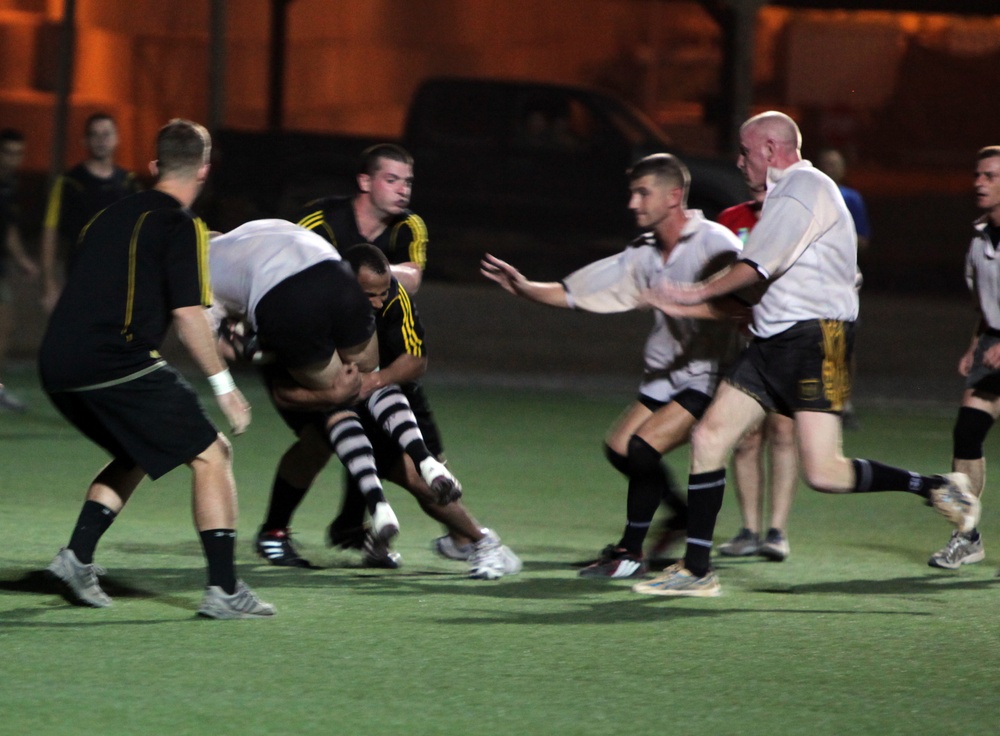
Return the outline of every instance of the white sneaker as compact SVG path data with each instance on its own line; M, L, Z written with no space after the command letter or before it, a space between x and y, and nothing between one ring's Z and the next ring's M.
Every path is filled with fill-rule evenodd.
M229 619L266 618L276 615L276 610L274 606L261 600L242 580L237 580L237 587L233 594L228 594L218 586L208 586L205 591L202 602L197 612L202 617L222 620Z
M449 535L445 535L432 540L431 547L434 552L443 558L452 560L467 561L472 557L474 550L474 544L470 543L461 545L457 545Z
M79 602L92 607L106 607L112 605L112 599L104 592L99 583L98 576L105 574L104 568L94 564L85 564L80 562L73 551L65 547L60 550L47 568L50 573L65 583Z
M445 505L460 498L462 494L462 488L459 482L443 463L431 456L420 462L419 471L423 479L435 494L438 505Z
M399 534L399 524L396 516L390 505L385 501L377 503L371 518L371 530L376 539L387 545L394 538Z
M971 483L968 475L958 472L939 475L943 484L931 490L931 502L934 508L951 522L960 533L967 533L975 529L979 521L981 512L981 505L979 500L971 491Z
M479 542L473 543L473 554L469 560L470 564L469 577L474 579L493 580L499 579L505 575L517 574L522 568L522 562L510 548L502 544L498 535L487 529L485 535Z

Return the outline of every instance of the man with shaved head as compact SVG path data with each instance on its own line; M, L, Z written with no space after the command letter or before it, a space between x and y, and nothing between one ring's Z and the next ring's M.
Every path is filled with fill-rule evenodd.
M674 596L717 596L722 590L709 562L716 519L722 503L727 459L740 438L769 411L793 416L803 475L808 485L821 492L846 494L898 490L918 495L949 519L961 533L975 529L981 508L965 473L927 476L864 459L846 459L842 452L841 413L850 394L849 365L859 301L855 287L857 240L852 217L834 181L800 157L801 137L797 124L784 113L771 111L749 118L741 128L738 165L750 187L767 186L760 219L748 238L739 261L711 278L692 284L662 282L649 293L649 301L665 311L701 305L730 293L752 302L752 341L728 377L720 385L706 413L693 432L688 493L688 538L685 558L654 579L632 587L638 593Z

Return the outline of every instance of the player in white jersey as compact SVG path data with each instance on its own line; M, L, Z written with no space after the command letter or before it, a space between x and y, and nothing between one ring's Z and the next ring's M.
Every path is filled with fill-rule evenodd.
M627 408L607 436L605 451L612 465L628 477L627 522L621 540L604 548L595 562L581 571L581 577L640 578L649 568L643 554L643 543L661 497L674 512L667 525L682 536L687 523L687 506L672 484L661 456L688 441L692 429L708 405L726 363L734 359L738 344L735 325L657 312L645 348L644 374L637 399ZM597 261L569 275L561 282L531 282L509 264L489 255L482 262L482 273L511 293L544 304L599 313L623 312L644 307L643 293L660 279L689 280L704 278L735 260L742 244L729 230L704 218L700 212L685 209L690 176L684 163L670 154L656 154L642 159L629 171L630 205L639 226L650 230L618 255Z
M1000 413L1000 146L988 146L978 152L974 185L977 205L984 213L974 224L975 230L966 258L966 282L976 300L980 318L969 347L959 360L958 371L965 379L965 387L953 432L953 470L969 474L973 493L981 498L985 482L984 440ZM985 556L983 543L977 528L965 533L954 531L949 542L929 558L929 565L949 569L981 561Z
M750 186L767 183L761 219L749 236L740 261L712 278L694 283L661 283L649 295L650 301L668 312L672 305L695 306L731 293L752 291L757 300L753 310L753 339L692 434L691 474L688 483L689 523L685 557L659 577L632 587L636 592L655 595L716 596L722 591L709 559L716 519L722 502L727 460L738 439L770 410L794 416L803 474L808 485L825 493L853 493L894 490L911 492L924 498L963 532L974 529L981 509L964 473L928 476L862 459L847 460L842 454L840 413L850 392L848 365L858 307L855 285L857 241L852 219L834 182L801 157L801 133L793 120L781 112L766 112L748 119L741 128L738 164Z

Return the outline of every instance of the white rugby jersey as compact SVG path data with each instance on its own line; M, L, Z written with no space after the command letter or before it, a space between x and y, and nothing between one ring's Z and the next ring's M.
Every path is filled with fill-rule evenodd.
M210 280L213 292L212 315L216 328L224 317L244 317L256 330L255 309L261 298L276 285L291 276L321 262L342 260L339 253L322 237L302 227L281 219L263 219L246 223L229 232L212 238L209 251Z
M965 276L967 285L976 299L987 327L994 330L1000 330L1000 263L998 250L993 245L987 230L987 221L985 215L973 224L976 232L970 243L966 258Z
M595 262L569 275L562 281L570 307L592 312L607 313L628 311L645 306L640 300L641 293L663 279L684 283L698 281L734 261L742 248L739 239L727 228L705 219L700 211L687 211L689 219L682 231L680 240L665 263L653 233L645 233L621 253ZM645 344L644 359L644 377L639 390L642 394L658 401L669 401L682 390L692 389L713 395L721 373L736 356L739 346L736 327L731 322L672 317L653 309L654 324Z
M855 321L858 316L859 304L855 285L857 274L857 237L852 217L836 184L804 159L783 170L769 169L767 187L759 222L750 233L743 250L743 259L755 268L766 281L760 301L754 306L752 332L759 337L769 337L784 331L796 323L816 319Z

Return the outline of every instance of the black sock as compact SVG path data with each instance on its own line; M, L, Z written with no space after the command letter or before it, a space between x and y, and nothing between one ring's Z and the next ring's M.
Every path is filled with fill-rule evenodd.
M270 503L267 515L262 528L266 531L285 529L290 526L290 522L294 512L308 491L308 488L296 488L278 475L273 479Z
M208 566L208 586L219 586L223 591L231 595L236 591L236 578L234 557L236 532L232 529L214 529L199 532Z
M84 503L68 544L67 548L74 552L79 561L84 564L91 564L96 547L100 539L116 518L117 514L107 507L95 501L88 500Z
M941 479L937 476L924 476L910 471L889 466L872 460L860 459L851 459L855 474L854 486L850 492L855 493L892 491L901 491L913 493L926 499L930 499L930 490L941 485Z
M726 472L724 468L719 470L690 475L688 483L688 538L684 561L685 567L694 575L702 577L711 570L710 559L715 523L722 504L725 485Z
M362 526L364 522L364 515L367 507L364 497L349 474L344 473L343 494L340 511L334 522L337 528L345 530Z
M669 483L665 467L661 460L661 454L640 437L633 435L628 442L627 468L629 477L627 503L627 524L619 545L635 553L641 553L644 541L653 518L661 500L669 490ZM686 503L681 502L686 516Z
M389 385L375 392L368 400L366 405L379 426L411 457L418 469L424 460L432 456L425 442L409 403L397 385Z

